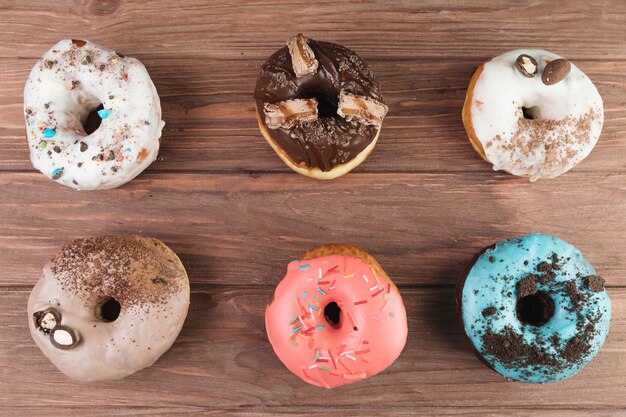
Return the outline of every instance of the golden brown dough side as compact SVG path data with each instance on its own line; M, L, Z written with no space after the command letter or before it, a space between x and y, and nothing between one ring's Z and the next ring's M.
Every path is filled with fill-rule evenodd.
M375 137L369 145L354 158L347 163L338 165L333 168L329 171L323 171L316 167L308 167L303 163L297 164L291 160L288 156L272 137L271 131L265 125L262 121L262 110L257 106L256 111L259 128L263 136L272 148L286 165L294 171L305 176L321 180L331 180L342 176L350 172L364 161L371 153L375 147L380 134L381 127L379 127Z

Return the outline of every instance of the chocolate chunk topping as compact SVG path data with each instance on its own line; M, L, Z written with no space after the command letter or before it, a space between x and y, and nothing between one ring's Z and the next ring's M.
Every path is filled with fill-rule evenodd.
M52 66L53 68L55 62L50 60L46 60L48 61L45 61L45 65L48 69L52 69Z
M87 142L86 144L84 141L81 141L80 144L80 150L81 152L85 152L88 148Z
M584 278L585 285L592 291L595 292L600 292L604 290L605 288L605 279L600 276L596 275L592 275Z
M535 76L538 70L538 66L537 62L533 57L526 54L522 54L517 57L515 64L517 69L526 77L531 78Z
M569 73L571 69L571 63L565 59L559 58L547 64L544 69L542 75L542 80L544 84L549 85L553 85L561 81L566 78Z
M497 313L497 309L495 307L491 306L482 310L482 316L486 318L491 316Z
M517 292L517 299L523 298L527 296L535 294L537 291L537 285L534 274L530 274L517 282L516 286Z
M87 42L83 40L72 39L72 42L75 46L80 47L84 46Z

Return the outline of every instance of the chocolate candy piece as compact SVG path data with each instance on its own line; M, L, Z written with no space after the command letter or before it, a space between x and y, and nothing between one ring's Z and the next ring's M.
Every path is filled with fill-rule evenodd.
M363 96L356 95L341 89L339 103L337 113L348 121L355 120L366 125L381 126L383 120L389 108L384 104L376 100Z
M270 129L276 129L280 127L289 129L300 123L312 122L318 119L318 112L317 107L318 103L316 99L296 99L284 101L275 104L265 103L264 107L265 115L265 122Z
M53 345L57 348L63 350L67 350L71 349L77 345L79 341L78 337L72 329L62 326L57 326L52 332L50 338Z
M549 85L553 85L561 81L566 78L569 73L571 69L571 63L565 59L559 58L547 64L544 69L542 75L542 80L544 84Z
M538 65L536 60L532 57L526 54L520 54L517 58L515 63L516 67L525 77L532 78L537 74L538 69Z
M292 67L297 78L307 75L314 74L317 70L319 64L314 53L308 44L308 39L300 33L294 37L290 38L287 43L292 62Z

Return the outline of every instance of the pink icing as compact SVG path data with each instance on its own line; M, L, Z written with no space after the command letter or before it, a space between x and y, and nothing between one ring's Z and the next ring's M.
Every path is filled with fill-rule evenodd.
M395 286L385 277L376 272L371 266L359 259L341 255L331 255L304 261L294 261L289 264L287 274L276 288L274 301L267 306L265 318L268 337L276 354L289 370L307 382L320 387L331 388L351 383L374 375L384 370L396 360L405 345L407 334L406 311L400 294ZM336 302L341 310L339 321L335 327L324 317L324 309L330 302Z

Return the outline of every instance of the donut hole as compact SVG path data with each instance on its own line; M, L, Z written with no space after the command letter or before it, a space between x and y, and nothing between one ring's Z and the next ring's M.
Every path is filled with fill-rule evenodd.
M324 311L324 316L327 322L331 327L336 328L341 328L341 309L336 302L331 302L325 306Z
M547 293L539 291L534 294L529 295L519 299L516 305L516 312L518 320L522 323L534 326L541 326L547 323L553 315L555 310L555 304L552 298Z
M96 107L91 109L88 114L86 118L82 123L83 128L86 134L89 135L96 131L99 127L102 121L102 119L97 112L104 109L102 102Z
M322 88L313 86L309 88L302 88L301 97L305 99L315 98L318 102L318 117L322 118L337 117L338 103L339 99L338 94L334 94L334 95Z
M112 322L116 320L119 316L121 311L121 305L118 300L112 297L108 297L98 304L96 311L96 316L101 320L105 322Z
M524 118L528 120L534 120L541 119L540 112L540 110L538 106L534 106L530 107L522 107L522 113Z

